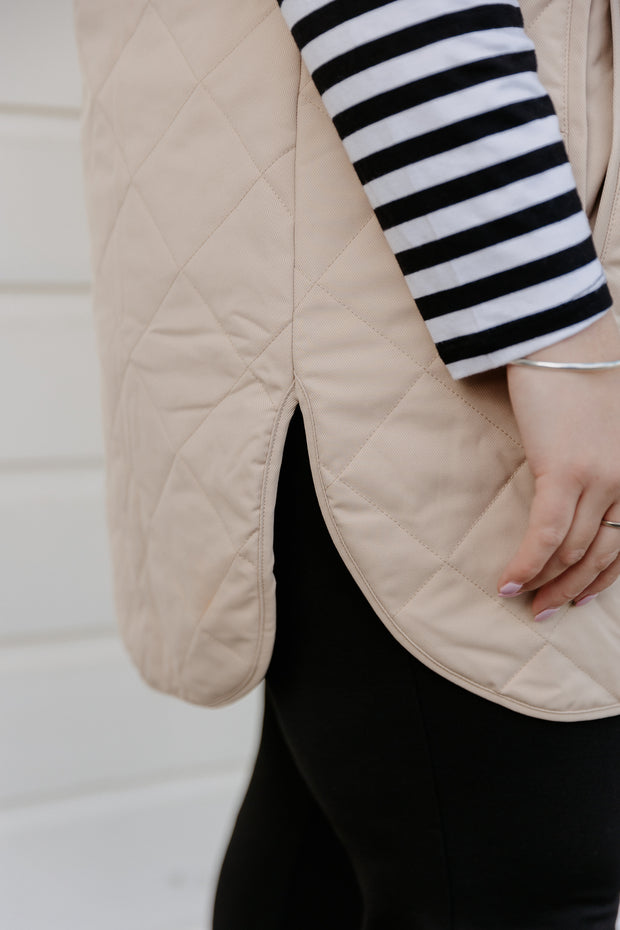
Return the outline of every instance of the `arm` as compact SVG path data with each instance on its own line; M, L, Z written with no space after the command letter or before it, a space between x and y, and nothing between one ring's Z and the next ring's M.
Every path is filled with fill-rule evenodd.
M442 358L455 379L495 367L522 355L551 360L595 361L620 358L620 334L610 311L611 297L578 194L551 100L537 77L534 46L525 33L518 0L279 0L282 11ZM585 375L507 367L511 400L535 483L528 530L497 584L536 593L532 607L534 616L603 590L620 575L620 530L600 526L601 519L620 521L620 371Z
M602 316L611 305L611 297L576 188L552 102L538 78L534 45L525 33L518 0L392 0L279 0L282 12L367 195L442 358L455 379L492 368L571 336Z
M602 519L620 522L620 369L592 373L534 370L508 365L507 374L511 400L535 486L528 527L517 551L498 580L498 590L510 582L523 586L519 592L536 591L532 606L533 616L603 591L620 576L620 530L599 525ZM611 312L584 331L529 356L540 360L593 362L620 359L620 332Z

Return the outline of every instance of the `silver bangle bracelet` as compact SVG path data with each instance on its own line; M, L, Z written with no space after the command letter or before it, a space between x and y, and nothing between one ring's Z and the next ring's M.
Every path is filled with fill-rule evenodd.
M565 363L561 362L531 360L526 358L520 358L507 362L507 364L554 369L578 371L596 371L620 368L620 360L601 362L588 363L570 362Z

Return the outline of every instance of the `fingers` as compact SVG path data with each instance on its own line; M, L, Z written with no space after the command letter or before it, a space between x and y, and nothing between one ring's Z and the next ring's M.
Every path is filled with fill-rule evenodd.
M585 555L580 561L546 584L539 588L532 604L533 613L538 618L542 612L557 609L567 602L580 600L589 595L599 593L616 580L620 573L620 530L601 526L592 544Z
M580 592L578 596L574 599L577 604L585 600L595 596L615 582L620 576L620 557L618 557L607 569L599 574L594 582ZM620 533L619 529L614 531Z
M567 602L575 602L599 593L620 577L620 529L601 526L601 518L614 519L609 500L610 490L599 483L582 492L583 484L553 481L543 478L537 480L528 526L517 552L503 573L498 586L501 595L512 596L530 590L538 591L531 606L536 619L545 619Z
M506 567L500 578L498 586L500 593L507 588L506 593L514 593L532 582L543 570L564 542L571 527L581 492L581 486L576 483L560 482L544 476L536 480L536 488L530 511L528 526L518 550Z
M601 514L605 514L609 506L609 495L599 482L592 489L582 493L578 501L571 526L563 541L539 574L524 585L524 590L534 590L539 589L567 571L573 566L582 562L601 529ZM606 534L602 538L607 539L610 557L616 542L620 550L620 531L617 540ZM600 557L604 559L605 553L589 552L589 559Z

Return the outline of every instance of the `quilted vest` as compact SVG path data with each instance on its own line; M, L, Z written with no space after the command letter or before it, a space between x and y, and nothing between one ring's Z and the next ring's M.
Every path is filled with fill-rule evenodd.
M497 579L525 530L533 484L509 401L504 368L455 382L442 363L344 148L274 0L75 0L75 26L83 80L82 142L85 194L91 234L94 315L101 370L103 429L107 478L106 504L119 630L133 662L148 685L198 705L221 706L246 694L262 680L270 659L276 626L272 544L274 503L287 424L297 403L302 408L316 493L332 540L378 617L408 652L454 683L516 711L551 720L577 721L620 713L620 582L583 608L565 607L547 622L533 623L528 596L505 601L496 594ZM540 77L552 97L582 200L616 305L620 307L620 6L613 0L521 0L526 30L535 43Z

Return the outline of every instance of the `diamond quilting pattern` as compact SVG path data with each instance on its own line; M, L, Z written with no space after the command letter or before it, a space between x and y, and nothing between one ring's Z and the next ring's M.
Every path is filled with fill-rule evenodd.
M425 542L435 551L447 556L456 540L466 534L472 523L471 502L473 497L481 511L493 499L522 458L521 450L506 444L498 444L494 433L483 419L470 416L467 431L455 428L452 418L462 414L459 409L436 403L437 385L431 375L423 374L414 384L367 441L362 450L342 473L348 484L373 499L381 499L383 507L413 534L423 525ZM433 431L448 432L454 437L444 455L438 455L436 445L421 441L421 436L432 435ZM445 496L445 487L450 487L449 514L437 503ZM408 467L403 474L402 461L403 452L407 456Z
M133 173L152 149L164 135L164 131L195 87L195 79L178 47L155 11L148 4L134 32L126 44L98 97L100 103L115 126L118 141L129 169ZM153 61L157 61L157 68L153 68Z
M405 647L463 686L538 716L608 714L618 688L612 666L620 648L608 601L588 615L604 621L609 655L592 668L580 652L571 611L545 630L533 628L525 604L498 605L488 553L503 559L532 491L502 379L493 374L454 384L442 366L384 237L274 0L155 0L129 3L109 17L107 0L76 0L76 26L88 92L84 124L84 152L95 271L95 308L103 376L110 532L121 633L141 673L153 686L200 704L228 703L261 679L269 659L275 624L269 501L273 501L280 458L271 434L294 378L317 466L318 488L335 542L379 615ZM562 668L575 695L545 683L545 675ZM446 520L437 497L451 474ZM432 438L428 448L419 446L419 435Z
M287 28L279 12L276 8L274 14L262 20L246 37L242 43L235 46L218 66L204 77L202 84L239 134L241 141L258 170L265 171L274 160L274 135L278 136L283 129L287 135L290 127L274 127L274 120L279 114L277 109L269 122L263 121L263 109L256 106L256 99L273 99L280 95L290 95L290 105L296 105L295 93L296 87L293 82L286 86L282 84L280 68L265 67L253 75L252 95L247 92L247 60L263 59L267 62L285 60L293 73L298 67L295 49L290 46Z
M208 369L224 387L222 394L243 375L247 367L231 344L228 335L214 317L204 326L211 312L208 306L185 275L180 274L162 302L161 321L154 319L140 344L133 353L133 364L139 372L163 421L167 433L174 448L179 448L203 421L208 411L219 402L220 396L205 398L204 373ZM179 379L182 374L183 390L179 391Z
M249 362L258 352L262 351L290 318L290 282L285 278L288 287L281 284L289 256L291 217L286 207L274 193L270 185L261 178L213 231L186 267L186 273L206 303L216 311L238 353ZM249 236L254 244L251 256L239 256L239 246ZM239 275L239 262L244 259L244 273ZM213 274L213 267L218 267L219 274Z
M275 4L264 0L236 0L233 8L229 0L209 0L208 14L201 15L194 0L150 0L150 5L156 10L185 56L197 79L202 80L226 61L229 56L239 49L243 49L246 39L253 36L265 20L270 19L277 26L286 28Z
M84 82L92 95L97 96L101 91L106 81L114 71L115 64L150 5L149 0L112 0L105 4L86 3L76 0L74 8L78 54Z
M136 174L135 182L149 204L155 222L165 230L165 237L177 262L186 261L233 210L258 178L260 173L243 146L239 144L237 134L219 108L200 85L190 97L167 129L166 137L159 142Z

